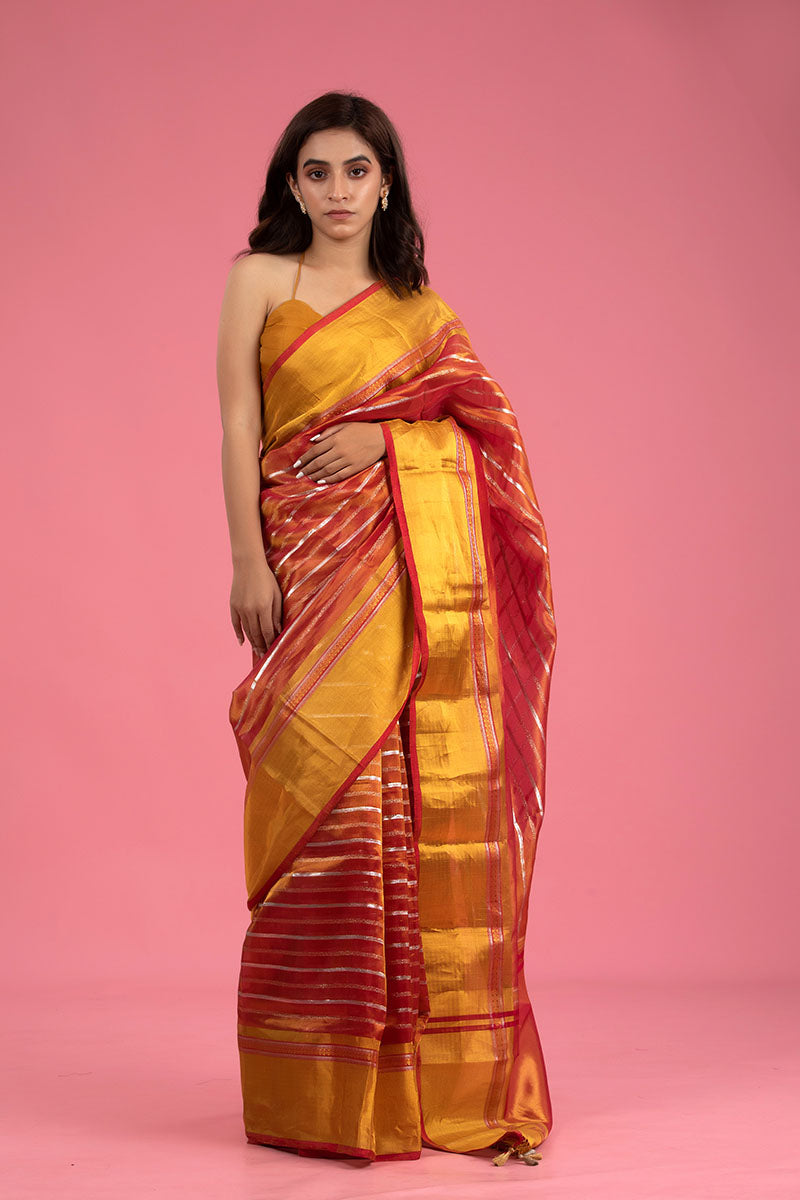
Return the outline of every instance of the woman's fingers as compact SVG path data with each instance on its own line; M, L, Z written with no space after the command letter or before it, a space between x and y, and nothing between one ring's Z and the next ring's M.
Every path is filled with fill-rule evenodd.
M313 454L307 451L296 460L299 468L298 475L302 474L306 474L310 471L316 470L320 465L341 452L337 447L336 442L332 441L327 444L315 448Z
M248 640L252 644L253 650L261 654L265 653L266 649L257 611L244 610L242 613L242 623Z
M265 560L264 569L265 575L258 566L251 576L247 571L235 572L231 595L230 610L232 623L240 644L247 638L255 655L263 657L280 632L281 622L282 594L276 578Z
M340 465L347 465L347 460L344 455L335 451L329 451L302 471L305 476L313 480L320 478L324 479L340 469Z
M277 635L277 630L275 627L272 614L272 605L267 609L263 610L260 614L260 619L259 624L261 640L259 651L262 655L266 653L267 649L275 639Z
M277 636L281 632L282 626L282 595L276 587L272 607L272 617Z
M235 634L240 645L244 643L245 637L238 611L232 607L231 610L231 618Z
M256 636L253 624L247 615L243 615L243 624L248 641L250 642L254 651L258 651L258 642L260 635L260 633Z
M382 428L374 422L349 422L338 428L334 427L333 436L329 429L320 435L319 448L316 454L307 450L295 461L298 477L303 476L316 483L346 478L364 469L386 454L386 445Z

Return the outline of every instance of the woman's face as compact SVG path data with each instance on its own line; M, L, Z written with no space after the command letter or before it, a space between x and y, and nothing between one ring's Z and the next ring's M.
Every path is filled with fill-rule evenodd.
M314 132L301 147L298 157L296 182L289 174L287 179L296 198L303 200L312 225L324 235L339 240L347 240L371 224L382 194L388 190L389 178L382 177L378 160L373 148L350 128L336 128ZM346 210L350 215L337 217L332 214L337 210Z

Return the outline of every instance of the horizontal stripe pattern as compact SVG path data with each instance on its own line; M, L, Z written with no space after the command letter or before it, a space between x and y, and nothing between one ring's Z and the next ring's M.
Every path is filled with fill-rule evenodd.
M239 1022L242 1053L266 1052L280 1056L274 1045L254 1047L254 1028L325 1031L372 1039L386 1044L410 1043L429 1010L419 923L416 859L407 773L399 718L379 751L342 796L293 863L256 908L244 941L239 984Z

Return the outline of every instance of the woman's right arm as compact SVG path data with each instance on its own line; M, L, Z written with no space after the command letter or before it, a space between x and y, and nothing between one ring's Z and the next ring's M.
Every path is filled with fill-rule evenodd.
M222 477L231 548L233 575L230 599L231 620L240 645L247 636L255 655L263 656L280 631L282 599L278 583L267 562L261 529L260 490L261 383L258 351L265 310L265 276L263 256L247 256L235 261L229 273L222 301L217 350L217 376L223 432L222 447Z

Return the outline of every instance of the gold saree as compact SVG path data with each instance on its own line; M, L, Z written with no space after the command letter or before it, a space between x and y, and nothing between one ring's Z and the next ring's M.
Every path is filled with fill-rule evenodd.
M233 692L230 719L245 774L244 851L250 925L244 939L238 997L238 1036L246 1137L251 1142L294 1148L302 1154L356 1156L371 1160L419 1158L422 1145L460 1153L497 1145L520 1155L541 1143L553 1126L547 1077L523 968L532 869L544 806L546 718L556 638L546 537L517 420L504 393L476 358L461 320L430 287L401 300L379 281L324 317L293 299L274 309L262 335L263 429L261 506L265 551L284 598L282 632ZM344 481L318 485L292 468L313 434L344 420L381 422L387 455Z

